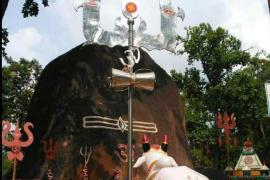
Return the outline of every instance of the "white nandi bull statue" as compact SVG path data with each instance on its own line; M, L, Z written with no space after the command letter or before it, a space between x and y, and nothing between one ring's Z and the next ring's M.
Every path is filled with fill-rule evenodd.
M146 180L207 180L209 179L205 176L185 166L178 166L174 159L167 154L168 142L168 137L165 135L161 146L156 144L152 145L151 146L146 135L144 135L143 138L143 150L144 152L142 156L138 158L136 162L133 167L135 168L139 167L144 164L145 167L147 171Z

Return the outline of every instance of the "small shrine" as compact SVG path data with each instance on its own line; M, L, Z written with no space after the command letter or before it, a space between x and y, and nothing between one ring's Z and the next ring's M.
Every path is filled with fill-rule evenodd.
M234 175L235 179L239 179L237 177L260 177L270 177L269 174L269 168L264 164L262 164L255 151L254 150L252 142L249 140L248 140L244 142L244 146L242 152L238 161L235 167Z

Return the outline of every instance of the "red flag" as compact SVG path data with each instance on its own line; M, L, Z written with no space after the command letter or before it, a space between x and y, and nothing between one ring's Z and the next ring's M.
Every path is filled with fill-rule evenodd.
M236 128L236 117L234 117L234 113L232 113L231 116L231 122L230 129L232 129Z
M228 143L227 140L228 142L227 138L228 140L230 133L230 127L229 122L230 118L227 112L224 113L224 119L223 117L224 123L224 132L226 136L226 143Z
M230 118L227 112L225 112L224 114L223 121L224 119L224 123L229 123Z

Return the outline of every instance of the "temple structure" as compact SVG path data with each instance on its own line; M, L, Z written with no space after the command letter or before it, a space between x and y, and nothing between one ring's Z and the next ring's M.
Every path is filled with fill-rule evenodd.
M234 175L234 176L238 177L247 176L265 176L269 177L269 168L264 164L262 164L255 151L254 150L253 145L251 141L248 140L244 142L244 145L243 150L237 163L234 170L235 170Z

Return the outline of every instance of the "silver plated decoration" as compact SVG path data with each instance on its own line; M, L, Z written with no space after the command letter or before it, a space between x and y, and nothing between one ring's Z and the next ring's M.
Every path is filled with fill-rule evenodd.
M121 131L121 132L128 131L128 121L124 121L120 116L119 119L115 119L106 117L98 116L86 116L84 117L83 118L83 127L87 129L105 129ZM137 121L133 121L133 132L138 132L153 133L157 133L158 131L157 125L155 123L149 122Z
M111 87L115 89L116 90L121 90L125 89L129 86L131 86L135 88L151 91L153 91L155 85L155 81L156 77L154 72L150 70L146 69L144 70L150 71L148 72L139 72L143 70L145 69L141 69L133 73L131 73L127 72L112 68Z
M175 30L177 23L177 17L181 18L181 20L184 20L185 16L184 10L179 7L175 10L172 5L171 0L159 0L160 16L160 33L154 35L146 33L147 27L146 21L141 18L137 18L138 28L134 30L134 46L139 47L143 47L150 51L155 49L160 50L164 49L171 52L176 53L177 49L176 37L177 35ZM109 31L104 29L100 26L100 16L101 0L74 0L74 7L77 11L81 6L83 9L83 30L86 41L85 45L88 44L99 43L97 44L107 45L111 47L117 45L128 46L128 27L126 24L126 19L122 16L116 18L115 22L115 26L113 31Z
M123 66L128 68L127 70L131 69L136 64L140 61L140 52L139 48L133 48L133 50L127 50L123 53L127 54L126 57L128 59L128 63L127 63L122 59L124 58L119 58L120 61ZM137 55L138 53L137 58L134 54L135 50L136 52L137 50Z
M121 117L119 117L117 124L119 129L123 132L122 133L124 132L127 126L124 121L123 121Z

